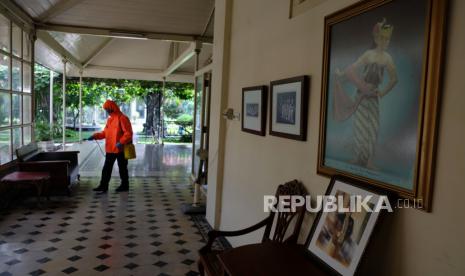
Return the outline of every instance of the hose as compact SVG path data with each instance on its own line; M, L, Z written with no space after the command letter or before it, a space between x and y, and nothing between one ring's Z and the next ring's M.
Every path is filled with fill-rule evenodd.
M103 157L105 157L105 154L97 140L94 140L96 144L97 144L100 151Z

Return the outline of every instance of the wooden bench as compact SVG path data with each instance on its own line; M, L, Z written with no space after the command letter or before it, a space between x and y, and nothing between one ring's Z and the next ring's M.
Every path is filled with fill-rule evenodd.
M79 151L41 152L35 142L16 149L16 154L18 158L18 170L21 172L47 172L50 176L50 193L57 194L65 194L70 195L74 185L78 183L80 178L79 172L78 157Z

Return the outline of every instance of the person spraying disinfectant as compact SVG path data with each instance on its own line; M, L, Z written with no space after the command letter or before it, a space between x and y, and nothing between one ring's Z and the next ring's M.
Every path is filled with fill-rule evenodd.
M88 141L105 139L105 162L102 170L102 174L99 186L93 189L94 191L103 193L107 192L111 176L114 163L117 161L121 180L121 185L114 191L119 192L129 191L128 161L125 157L123 149L124 145L131 144L133 135L132 127L129 118L121 112L117 104L113 100L108 100L104 103L103 108L109 115L106 125L103 131L95 133L87 139Z

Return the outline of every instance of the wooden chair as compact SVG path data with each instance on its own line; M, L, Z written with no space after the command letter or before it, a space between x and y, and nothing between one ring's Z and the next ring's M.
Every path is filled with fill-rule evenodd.
M268 217L254 225L244 229L235 231L223 231L213 230L208 233L208 241L206 245L199 250L198 268L201 275L205 275L205 271L209 275L223 275L222 267L216 255L222 251L212 250L212 246L215 239L219 237L229 237L238 236L250 233L263 227L265 227L265 231L261 242L271 241L296 244L305 213L305 206L295 208L295 212L270 212ZM306 196L307 194L306 190L302 183L296 180L294 180L278 186L276 193L276 197L283 196ZM288 238L286 235L295 221L294 228ZM272 229L275 232L271 233ZM277 217L275 220L275 214Z

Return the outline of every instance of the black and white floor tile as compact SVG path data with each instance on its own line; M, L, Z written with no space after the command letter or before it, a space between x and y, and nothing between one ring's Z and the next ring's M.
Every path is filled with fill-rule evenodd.
M196 266L197 250L203 246L205 241L191 217L181 213L180 204L192 201L192 190L187 177L183 174L174 173L170 175L132 178L130 192L118 194L111 190L106 194L96 195L91 189L98 184L98 177L83 178L76 194L72 197L52 197L51 201L37 207L33 199L14 203L9 209L2 211L0 219L0 276L17 275L190 275L198 275ZM116 177L111 184L112 189L118 185Z

